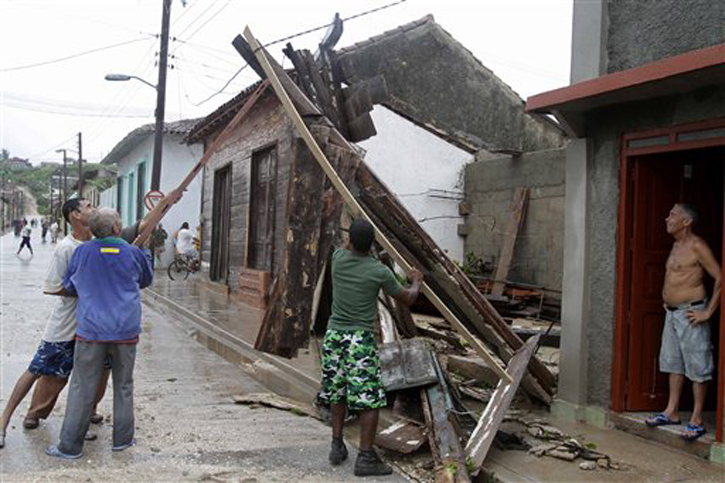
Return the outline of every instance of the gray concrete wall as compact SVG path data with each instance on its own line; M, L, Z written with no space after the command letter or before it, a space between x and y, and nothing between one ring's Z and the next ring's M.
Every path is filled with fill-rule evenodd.
M539 116L525 113L523 100L508 86L433 20L432 15L338 51L343 74L348 82L366 80L381 74L385 77L390 96L386 105L397 112L416 120L420 125L450 134L454 138L466 139L473 146L490 150L505 149L525 152L559 147L564 144L564 136L559 129Z
M609 73L634 67L643 64L725 42L725 0L651 0L647 1L613 0L608 4L609 26L607 48Z
M258 101L242 125L235 130L229 138L211 158L204 171L202 210L203 219L202 238L202 260L209 263L211 259L212 221L214 174L217 170L232 163L232 189L230 243L230 267L228 285L233 292L238 290L239 273L245 264L247 249L247 225L250 196L251 161L253 152L277 144L277 182L275 224L275 260L280 260L286 243L284 239L290 159L292 155L292 126L279 103L274 96L268 94ZM212 139L207 139L207 146L211 144Z
M589 208L588 218L590 238L589 255L589 278L590 310L587 330L589 345L588 403L608 407L611 402L611 379L616 277L616 257L617 213L619 201L620 138L624 133L705 120L725 116L725 86L722 87L701 89L685 95L663 98L635 105L631 104L593 114L590 122L598 127L595 135L591 136L592 148L592 160L589 166Z
M471 206L471 214L466 217L468 233L465 243L465 252L473 252L476 256L497 266L506 228L511 215L511 205L515 189L522 186L530 186L530 199L523 225L516 242L509 280L535 284L554 290L561 290L563 260L565 148L534 152L514 158L508 156L474 162L465 167L465 189L466 199Z

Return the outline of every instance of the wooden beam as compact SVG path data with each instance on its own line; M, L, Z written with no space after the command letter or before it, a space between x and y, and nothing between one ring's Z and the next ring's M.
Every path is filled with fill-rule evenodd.
M515 245L519 231L523 222L527 204L529 191L529 187L520 187L515 190L512 205L512 210L511 217L504 233L504 241L501 250L492 290L493 295L502 295L504 291L513 256Z
M260 85L247 99L243 106L235 115L220 134L214 141L201 158L186 176L177 189L182 192L187 188L202 169L227 139L232 132L241 122L244 119L268 86L270 85L269 81L265 80ZM151 235L156 226L170 209L172 205L162 199L156 207L144 220L145 224L145 228L134 240L133 244L139 246L143 244Z
M339 177L314 138L292 103L291 99L270 63L266 54L247 26L244 33L258 60L264 70L285 110L297 128L299 132L327 176L354 213L370 222L375 229L376 239L399 265L407 272L411 271L412 267L401 255L375 224ZM431 289L425 281L421 284L422 292L436 307L449 322L467 341L474 349L493 369L504 382L509 383L513 380L495 359L488 352L484 346L463 324ZM300 90L290 81L298 93ZM284 77L288 78L283 71ZM318 110L312 105L315 111Z
M512 401L530 360L538 344L540 336L536 336L527 340L523 347L519 349L509 363L508 368L509 372L513 378L513 383L506 385L499 382L466 446L467 455L473 463L475 468L471 473L475 475L480 469L483 463L498 430Z

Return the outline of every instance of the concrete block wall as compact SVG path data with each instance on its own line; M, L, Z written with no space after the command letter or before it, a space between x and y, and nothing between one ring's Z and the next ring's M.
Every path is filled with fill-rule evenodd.
M465 166L465 197L472 210L465 220L468 233L465 242L465 253L471 252L496 267L503 242L506 228L510 218L513 195L516 188L526 186L530 188L528 208L516 242L509 280L538 285L550 290L561 291L563 267L563 251L565 184L564 179L565 152L564 148L527 153L517 157L506 156L478 161Z
M253 152L275 145L277 150L277 182L275 224L274 236L275 240L274 259L280 261L285 242L284 234L286 213L285 212L289 180L289 167L292 154L293 129L281 106L274 96L268 95L259 100L246 119L234 132L207 164L204 173L203 200L202 261L211 262L213 193L215 172L231 163L232 176L231 217L229 240L230 252L228 283L230 290L236 293L239 288L239 276L245 265L247 250L247 225L250 197L251 161ZM214 140L207 139L207 147Z

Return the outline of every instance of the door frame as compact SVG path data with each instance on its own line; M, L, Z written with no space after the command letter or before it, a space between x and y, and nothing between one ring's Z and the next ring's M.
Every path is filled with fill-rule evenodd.
M635 157L643 155L711 147L725 146L725 118L717 118L704 121L635 132L625 133L620 139L620 168L616 268L617 278L615 300L615 317L612 372L612 410L616 412L625 412L628 362L626 356L628 352L629 330L628 317L630 302L631 261L628 255L631 245L633 227L632 222L632 213L634 202L634 188L633 169ZM716 441L723 443L723 399L725 395L725 316L725 289L721 296L719 355L719 361L717 387L717 420ZM723 220L724 243L720 250L721 256L720 261L725 281L725 220Z

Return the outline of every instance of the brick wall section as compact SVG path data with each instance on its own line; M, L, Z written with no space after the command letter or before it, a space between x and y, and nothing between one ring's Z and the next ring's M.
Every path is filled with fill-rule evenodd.
M471 208L471 214L466 217L468 232L465 243L465 253L473 252L476 256L497 266L506 227L510 219L513 194L517 187L526 186L530 188L528 207L522 227L518 235L508 279L542 286L547 289L560 291L562 282L565 191L565 149L556 149L527 153L515 159L509 156L474 162L465 167L465 197Z
M247 223L250 199L251 159L254 152L273 145L277 145L277 181L275 227L275 260L280 260L284 246L285 211L287 196L293 127L274 95L266 94L257 103L243 122L209 161L204 170L202 209L203 219L202 248L202 259L209 263L211 258L212 222L214 174L218 169L232 163L232 183L230 237L230 252L228 284L232 292L237 292L239 275L245 263L247 250ZM213 142L212 138L206 140L207 147Z

